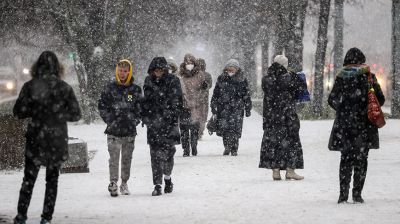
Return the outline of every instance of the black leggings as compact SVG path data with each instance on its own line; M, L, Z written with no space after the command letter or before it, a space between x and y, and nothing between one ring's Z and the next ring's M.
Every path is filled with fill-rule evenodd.
M22 219L27 219L27 211L30 203L33 190L40 168L40 165L36 165L30 158L25 158L24 176L20 192L18 204L18 217ZM53 214L56 201L58 184L58 180L60 167L59 165L46 165L46 186L44 204L43 208L42 217L47 220L51 220Z
M199 135L199 131L200 127L199 123L195 123L197 124L185 125L180 125L181 133L181 137L182 147L185 152L190 153L190 149L192 149L192 153L193 151L197 152L197 147Z
M340 185L340 193L347 196L349 191L352 173L354 168L353 185L353 191L352 189L353 196L361 196L361 192L362 192L366 177L368 164L368 157L369 149L352 148L351 150L345 151L341 153L340 169L339 173Z

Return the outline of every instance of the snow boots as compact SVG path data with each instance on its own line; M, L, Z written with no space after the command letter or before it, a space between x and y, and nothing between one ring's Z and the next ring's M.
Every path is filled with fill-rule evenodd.
M286 180L303 180L304 178L304 177L299 175L294 172L294 169L288 168L287 167L286 177L285 175Z
M173 189L173 184L171 179L164 179L165 185L164 189L164 193L172 193Z
M40 222L40 224L51 224L51 221L47 220L43 218L42 218Z
M225 149L223 153L224 156L227 155L231 154L230 153L230 149L225 148Z
M114 197L118 196L118 187L117 183L113 182L111 182L108 187L108 191L109 191L111 196Z
M280 169L273 169L273 173L272 174L273 180L278 181L276 180L281 180Z
M121 195L129 195L130 193L129 188L128 190L128 186L126 182L122 182L122 184L120 186L120 191Z
M157 185L159 184L155 185L154 189L152 193L152 196L158 196L162 195L161 185Z

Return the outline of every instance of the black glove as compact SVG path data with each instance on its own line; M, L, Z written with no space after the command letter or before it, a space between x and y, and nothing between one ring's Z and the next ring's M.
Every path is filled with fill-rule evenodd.
M201 86L201 89L206 90L208 87L208 85L206 81L204 81Z
M246 117L250 117L251 115L251 111L246 111L245 115Z

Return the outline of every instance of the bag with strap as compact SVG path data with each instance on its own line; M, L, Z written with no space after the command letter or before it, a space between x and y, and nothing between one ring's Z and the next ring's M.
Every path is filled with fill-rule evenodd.
M370 87L368 91L368 108L367 112L369 121L378 128L382 128L386 123L384 117L384 115L381 109L381 107L375 93L375 91L373 87L373 79L371 73L369 73L368 76L369 87Z

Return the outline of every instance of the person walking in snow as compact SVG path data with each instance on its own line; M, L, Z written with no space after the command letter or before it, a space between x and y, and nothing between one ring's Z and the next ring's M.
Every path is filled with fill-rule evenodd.
M189 156L191 151L193 156L196 156L198 152L197 149L198 139L199 137L200 123L202 120L201 112L202 108L202 93L204 88L207 84L205 79L204 72L200 70L200 68L195 57L189 53L184 56L184 62L180 66L179 74L182 80L183 85L182 87L186 93L187 106L190 111L190 121L181 123L181 131L182 147L184 151L183 155L184 157Z
M142 104L142 116L143 122L147 127L147 142L150 147L151 164L152 168L154 189L151 196L158 196L162 194L161 188L163 175L165 184L164 193L170 193L174 190L171 175L174 164L174 155L176 151L175 145L180 144L180 136L178 123L183 104L182 89L180 83L179 78L172 74L168 73L168 65L165 57L155 57L150 64L148 70L148 75L145 80L143 88L144 94L144 98Z
M131 164L135 141L137 133L136 127L140 122L141 118L140 105L142 96L142 92L140 87L134 83L132 62L125 59L118 62L116 69L115 80L109 83L104 89L98 102L98 107L100 115L103 120L107 125L106 129L104 133L107 134L107 144L110 157L109 162L110 183L108 187L111 196L115 197L118 196L118 187L120 156L121 158L121 184L119 188L121 195L130 195L127 183L130 177Z
M368 154L370 149L379 149L379 139L378 130L368 119L367 111L368 101L368 90L372 87L381 106L385 103L385 98L375 75L369 72L369 67L365 64L366 58L362 51L357 48L350 48L344 57L343 69L338 72L334 85L328 99L329 105L336 111L336 115L329 141L329 149L333 151L341 151L341 156L339 173L340 189L340 193L338 203L345 203L348 199L352 172L354 169L353 181L352 198L355 203L363 203L364 201L361 195L363 187L365 182L368 164Z
M213 93L210 106L212 112L216 119L216 134L223 138L224 150L223 155L228 155L237 156L239 144L239 139L241 138L244 113L248 118L251 114L252 104L248 82L243 73L238 61L234 59L230 59L226 64L221 75L218 78Z
M212 86L212 77L210 73L206 72L206 64L204 59L198 57L197 61L198 67L199 65L199 70L203 72L205 79L201 87L201 96L200 103L202 106L200 109L200 115L201 119L200 120L199 139L201 139L203 135L207 121L208 116L209 104L209 90Z
M299 136L300 122L296 110L296 102L299 94L303 92L307 87L297 74L287 70L288 64L288 59L283 55L277 55L274 59L274 63L268 68L267 73L262 79L262 88L264 93L263 106L263 128L264 132L261 147L259 168L263 168L272 169L272 173L273 180L281 180L280 170L286 170L285 179L302 180L304 177L295 173L295 169L303 169L304 165L302 147Z
M63 72L63 67L59 62L57 57L52 51L44 51L32 67L31 72L32 79L24 84L13 109L13 114L19 119L23 119L30 118L26 134L25 159L24 175L18 202L18 213L14 220L14 223L26 223L27 217L27 212L30 202L34 186L41 166L46 166L46 186L44 203L41 224L50 223L53 215L57 196L58 182L59 173L62 163L68 159L68 139L67 122L78 121L81 117L81 112L72 87L62 80Z
M186 139L187 135L183 136L182 133L186 131L187 131L187 127L191 124L192 119L191 118L191 113L188 104L186 89L183 82L182 77L177 74L178 70L177 64L176 64L174 60L170 59L166 59L169 67L169 73L174 75L178 77L179 78L182 90L182 94L183 104L179 119L179 125L181 134L181 142L186 141L182 139L184 136ZM186 146L187 148L189 143L187 139ZM187 156L190 154L188 153L183 156Z

